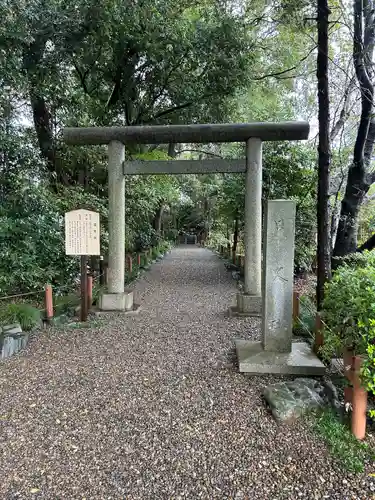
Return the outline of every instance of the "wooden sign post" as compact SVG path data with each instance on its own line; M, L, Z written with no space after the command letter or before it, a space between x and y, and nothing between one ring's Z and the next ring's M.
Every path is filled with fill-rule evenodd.
M81 256L81 308L80 317L81 321L87 321L88 311L87 276L87 264L88 256L93 255L100 255L100 221L98 213L83 209L79 209L65 213L65 251L66 255L70 255Z

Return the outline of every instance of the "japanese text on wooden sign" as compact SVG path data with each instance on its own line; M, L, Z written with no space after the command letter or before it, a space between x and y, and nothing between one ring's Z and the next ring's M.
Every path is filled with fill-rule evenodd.
M65 251L66 255L100 255L100 225L99 214L88 210L81 209L65 213Z

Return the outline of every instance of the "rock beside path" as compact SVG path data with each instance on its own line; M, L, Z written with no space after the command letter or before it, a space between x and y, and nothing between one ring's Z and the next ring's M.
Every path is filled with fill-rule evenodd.
M7 358L18 352L26 346L28 339L28 334L22 331L21 325L18 323L7 325L0 327L0 358Z
M320 382L314 379L304 378L298 378L291 381L283 381L266 387L263 394L271 409L272 414L277 421L285 422L292 421L314 409L324 407L326 403L327 399L325 395L325 388Z

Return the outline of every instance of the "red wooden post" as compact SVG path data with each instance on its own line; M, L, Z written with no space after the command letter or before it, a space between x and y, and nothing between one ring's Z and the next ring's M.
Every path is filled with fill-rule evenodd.
M299 319L300 313L300 296L299 292L295 291L293 291L293 320L296 321L298 317Z
M45 284L45 303L46 319L48 323L53 317L53 303L52 286L47 284L46 286Z
M352 401L352 406L353 408L351 426L352 432L355 437L360 440L364 439L366 434L366 423L367 401L367 391L362 387L360 379L360 371L362 360L360 356L353 356L352 375L353 384Z
M106 283L104 273L104 257L102 256L100 256L99 266L99 270L100 278L99 276L100 284L102 286Z
M322 347L324 342L323 331L323 326L321 316L322 315L318 312L317 311L315 322L315 337L313 349L316 354L320 353L319 352L320 347Z
M129 255L127 256L127 260L129 272L130 276L132 273L132 257L133 256Z
M140 266L141 264L141 256L138 252L137 257L137 265Z
M350 403L351 405L353 397L352 396L353 392L353 388L349 386L348 386L344 388L344 399L345 403Z
M88 274L87 271L87 255L81 255L81 279L80 283L81 293L80 319L81 323L87 321L88 311L87 283Z
M87 275L87 302L88 310L90 310L92 306L92 301L93 283L93 277L89 275L88 277Z

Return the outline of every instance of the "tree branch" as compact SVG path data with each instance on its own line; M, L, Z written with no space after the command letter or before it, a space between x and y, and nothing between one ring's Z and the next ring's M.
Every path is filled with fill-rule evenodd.
M196 149L185 149L177 151L177 154L180 154L184 152L196 152L205 154L211 156L219 158L223 158L223 156L218 154L212 153L207 151Z
M206 94L201 97L201 98L194 101L188 101L184 103L177 105L162 111L154 115L147 123L151 122L161 117L180 110L185 109L191 106L201 100L206 98L211 97L212 94Z
M270 73L259 77L255 77L251 79L257 81L263 80L267 78L280 76L285 74L296 69L300 64L306 60L317 47L316 44L315 46L311 48L307 54L295 65L287 69L281 71Z
M349 109L350 95L352 91L355 86L355 77L353 76L350 81L344 93L343 98L343 103L339 118L333 126L330 133L330 140L333 142L343 127L346 121L349 116Z
M76 71L79 77L79 79L85 94L89 95L90 93L87 86L86 81L86 79L89 73L90 69L87 69L83 74L81 71L74 60L73 59L73 64Z

